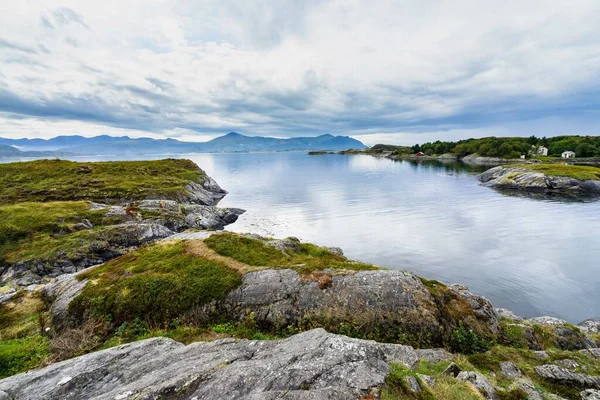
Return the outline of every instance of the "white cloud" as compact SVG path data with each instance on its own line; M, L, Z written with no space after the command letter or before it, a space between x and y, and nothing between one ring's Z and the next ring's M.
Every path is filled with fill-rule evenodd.
M548 117L567 118L583 130L598 124L600 69L600 5L597 1L515 0L484 2L472 0L442 1L291 1L140 1L34 0L0 6L0 115L5 122L19 117L18 122L0 124L0 136L34 135L25 128L42 137L53 136L62 122L71 121L81 135L98 130L170 137L177 130L187 131L186 137L204 138L233 129L244 133L283 136L330 133L391 135L395 132L412 132L422 138L427 131L433 139L449 137L448 131L467 135L474 130L512 133L505 128L512 122L535 121Z

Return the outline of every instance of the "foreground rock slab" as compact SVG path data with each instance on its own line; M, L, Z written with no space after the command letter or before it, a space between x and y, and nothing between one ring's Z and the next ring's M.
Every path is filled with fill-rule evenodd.
M556 383L586 389L600 389L600 376L591 376L579 373L573 372L565 368L554 365L543 365L535 368L536 373L543 378Z
M0 381L0 399L45 399L49 400L100 399L154 399L158 398L239 399L325 399L329 400L358 398L381 386L389 372L388 363L399 353L409 352L413 348L397 345L402 351L394 351L393 345L382 346L376 342L355 339L328 333L320 328L277 341L256 341L225 339L209 342L198 342L187 346L166 338L154 338L93 353L9 378ZM411 358L416 360L416 353Z

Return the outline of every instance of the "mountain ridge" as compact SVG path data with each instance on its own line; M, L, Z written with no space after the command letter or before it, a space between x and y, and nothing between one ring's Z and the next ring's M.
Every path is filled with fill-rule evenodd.
M131 138L127 136L115 136L101 135L87 138L79 135L67 136L59 136L49 139L16 139L0 138L0 145L12 147L22 151L34 152L39 151L56 151L82 155L115 154L149 154L153 153L176 154L200 152L232 152L265 151L318 150L343 150L351 148L360 149L367 147L362 142L347 136L335 136L328 134L312 137L279 138L256 136L248 136L234 132L230 132L206 142L187 142L174 139Z

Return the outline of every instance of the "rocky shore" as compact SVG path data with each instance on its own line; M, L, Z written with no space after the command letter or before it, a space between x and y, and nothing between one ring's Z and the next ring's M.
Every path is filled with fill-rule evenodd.
M497 166L486 171L479 175L478 179L486 186L494 188L523 191L548 194L560 194L572 196L596 196L600 195L600 180L582 180L564 176L552 176L523 167Z

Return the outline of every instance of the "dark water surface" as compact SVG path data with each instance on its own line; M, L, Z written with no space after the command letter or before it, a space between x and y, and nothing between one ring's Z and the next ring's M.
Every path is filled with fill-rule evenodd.
M341 247L347 256L390 268L405 269L426 277L449 283L461 283L486 296L497 306L508 308L524 316L553 315L575 323L587 318L600 315L600 202L569 202L510 196L479 185L475 177L477 170L458 164L398 162L359 155L351 156L332 155L310 156L303 153L243 153L239 154L198 154L182 156L193 160L230 193L219 205L244 208L248 212L227 229L279 237L293 236L322 245Z

